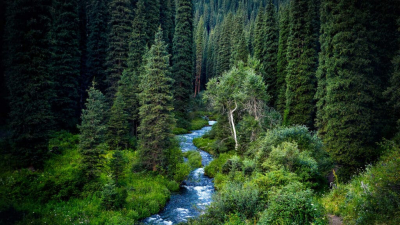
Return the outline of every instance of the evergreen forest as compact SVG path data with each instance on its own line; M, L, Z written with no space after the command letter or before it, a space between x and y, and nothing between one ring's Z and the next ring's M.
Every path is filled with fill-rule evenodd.
M278 225L395 225L400 224L400 0L26 0L0 0L0 224L97 224Z

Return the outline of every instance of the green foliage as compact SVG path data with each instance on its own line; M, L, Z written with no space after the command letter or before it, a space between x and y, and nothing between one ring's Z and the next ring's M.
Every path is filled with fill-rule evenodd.
M248 184L234 183L229 183L223 187L225 188L219 191L215 196L206 214L210 218L212 218L215 222L215 224L220 223L226 219L225 216L226 215L238 213L245 218L251 218L257 213L260 208L259 201L259 192L257 186L252 185Z
M263 213L258 224L328 224L323 207L314 200L312 191L304 188L304 186L300 183L294 182L285 186L281 189L273 189L268 192L269 196L268 207Z
M180 163L178 164L177 164L174 176L174 180L178 182L182 182L189 174L191 170L191 169L190 165L186 163Z
M141 122L139 128L140 136L140 155L143 166L147 169L156 171L167 165L165 151L171 146L172 132L172 128L175 123L172 112L173 108L172 103L172 86L173 80L169 75L169 57L166 44L162 39L163 37L161 27L155 37L155 43L146 55L145 60L146 64L144 68L145 70L141 78L140 89L143 91L139 94L141 105L139 112Z
M314 109L314 97L316 90L316 74L318 58L317 52L318 48L318 24L313 23L317 16L317 6L315 5L317 1L313 0L301 1L295 0L290 2L290 30L288 40L287 58L288 62L286 81L287 86L286 93L286 106L284 114L284 124L289 125L299 124L308 126L312 129L314 125L315 110Z
M102 192L102 197L101 206L105 208L107 210L117 209L122 207L125 202L125 200L127 196L127 192L124 188L122 191L118 189L113 179L110 179L108 183L104 186L104 188Z
M110 113L110 117L107 128L108 129L107 136L107 143L109 144L110 148L119 150L120 149L127 149L128 145L129 132L128 127L128 115L129 114L125 113L126 103L124 102L124 98L121 92L117 92L115 96L114 102L111 108Z
M132 20L133 14L131 10L131 4L130 0L111 0L108 6L110 16L108 32L108 45L106 62L107 68L107 82L108 86L107 93L107 99L111 103L118 89L118 83L121 77L123 72L127 67L128 58L129 50L129 41L132 30Z
M70 1L65 1L55 0L53 3L54 11L52 27L50 33L52 45L51 51L52 53L50 70L52 74L57 74L54 78L54 88L57 96L54 100L54 110L56 114L55 117L59 126L60 127L66 129L74 129L79 119L79 113L77 115L79 94L78 93L80 69L80 57L78 33L79 24L78 15L78 5L76 0Z
M94 82L93 85L88 92L89 97L86 103L86 108L82 112L81 118L82 120L81 125L78 126L81 134L80 138L79 147L80 151L83 156L83 160L82 165L84 171L87 177L91 180L99 176L100 170L103 158L102 156L104 149L107 146L102 145L104 142L105 130L106 132L105 117L106 112L105 105L105 98L103 94L99 91L94 88Z
M90 18L87 22L87 57L86 61L87 71L88 75L82 80L83 91L84 90L89 87L92 80L94 79L98 83L98 87L100 91L105 92L107 88L106 79L106 61L108 44L107 39L107 26L109 17L108 14L108 0L88 0L86 5L87 9L86 8L87 17Z
M222 171L222 167L231 156L231 154L225 153L221 154L220 153L219 157L210 162L210 164L205 167L205 174L210 177L215 177L217 174L218 173Z
M247 153L249 155L254 157L260 166L268 157L271 153L273 149L284 142L295 142L298 147L300 153L303 152L309 152L310 157L311 157L317 162L319 173L324 176L332 167L332 163L330 158L327 153L324 149L321 141L315 134L310 132L307 127L303 126L295 126L291 127L280 127L270 130L262 137L251 145ZM279 153L279 150L274 150L278 153Z
M116 150L113 154L111 159L110 162L110 170L111 168L112 177L118 187L119 185L120 178L121 179L123 179L124 173L124 168L126 163L126 159L124 158L122 153L118 150Z
M216 148L215 142L216 141L212 139L199 137L200 138L194 138L193 141L194 145L198 148L209 153L213 155L216 155L218 152Z
M327 149L338 164L347 168L341 172L344 177L350 178L351 174L377 156L375 143L380 140L383 122L380 118L382 114L380 96L383 91L380 78L382 74L376 71L374 64L379 57L373 49L377 47L372 39L374 35L373 29L369 30L372 21L368 17L374 10L368 2L360 5L354 2L344 1L337 2L325 1L322 5L322 29L325 33L321 38L322 52L320 56L320 63L318 79L320 89L317 95L318 101L318 127L321 131ZM358 36L362 33L365 38L359 40Z
M188 0L178 0L177 2L176 9L175 32L173 40L172 76L175 81L174 90L174 107L176 112L177 122L177 126L187 129L189 125L186 115L192 88L192 75L194 71L193 54L194 54L193 33L193 20L192 1Z
M199 152L197 151L189 151L182 154L188 159L188 163L191 168L191 170L193 170L202 166L202 158Z
M196 118L192 120L191 119L191 123L190 130L199 130L204 127L209 125L208 121L202 118Z
M276 107L279 112L283 115L286 105L286 85L287 67L288 63L287 56L288 43L289 29L290 28L289 23L289 9L288 4L283 4L285 5L280 5L279 10L279 41L278 45L277 68L277 94L278 94L276 102Z
M5 56L4 60L5 70L4 74L9 92L9 105L10 109L9 118L9 126L12 133L13 151L14 155L19 159L22 166L42 166L46 156L47 145L51 131L54 129L55 119L51 107L51 100L55 98L53 79L55 75L49 72L50 46L49 34L51 25L51 0L42 0L35 2L24 0L8 1L5 31Z
M368 166L365 171L355 177L347 184L341 184L332 190L329 194L322 198L322 202L329 213L340 215L346 224L375 224L383 221L387 224L398 224L400 220L399 210L400 206L400 193L399 189L400 185L400 180L398 176L400 172L400 148L391 141L386 141L380 144L385 152L379 161L373 166Z

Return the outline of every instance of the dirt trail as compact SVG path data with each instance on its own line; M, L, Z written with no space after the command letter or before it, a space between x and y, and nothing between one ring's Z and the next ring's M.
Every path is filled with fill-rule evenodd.
M333 215L328 215L329 219L329 225L342 225L343 223L340 217Z

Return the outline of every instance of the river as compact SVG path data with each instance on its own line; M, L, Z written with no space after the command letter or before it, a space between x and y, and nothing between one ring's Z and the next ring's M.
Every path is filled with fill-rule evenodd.
M203 136L207 132L211 130L211 126L215 124L215 121L209 121L210 126L194 131L189 134L179 135L180 145L182 152L185 152L193 150L199 151L202 157L202 163L203 167L193 170L182 184L179 192L172 194L169 201L165 207L160 213L147 218L142 222L145 224L162 224L169 225L176 224L180 222L185 222L189 218L199 216L204 209L212 202L212 195L215 191L213 181L214 180L204 175L204 166L208 165L213 159L210 154L195 147L192 139Z

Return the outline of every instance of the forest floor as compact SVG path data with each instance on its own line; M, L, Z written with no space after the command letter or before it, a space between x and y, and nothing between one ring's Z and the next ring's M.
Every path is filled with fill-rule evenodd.
M329 219L329 225L342 225L343 223L341 218L337 216L333 215L328 214L330 215L328 215Z

